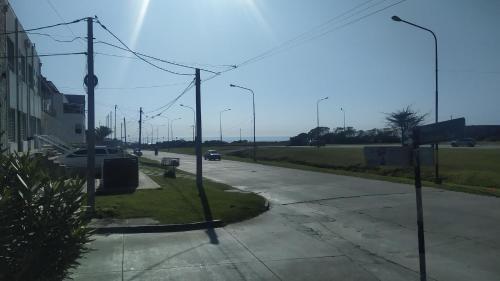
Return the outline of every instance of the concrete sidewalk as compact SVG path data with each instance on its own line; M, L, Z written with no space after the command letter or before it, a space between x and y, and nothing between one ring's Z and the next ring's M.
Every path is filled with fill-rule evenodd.
M177 233L97 236L92 246L98 250L87 255L75 273L77 280L325 280L418 280L418 255L414 188L409 185L231 161L204 161L204 177L260 194L271 202L271 210L253 219L216 230L217 241L202 230ZM428 280L500 280L500 198L488 197L429 188L423 188L423 197L427 259ZM180 169L193 172L195 168L194 156L161 153L156 158L152 152L144 151L145 157L156 159L166 156L181 157Z
M356 280L379 280L374 274L347 256L335 246L310 235L306 229L299 231L290 226L284 218L266 213L247 222L214 230L214 234L210 234L205 231L192 231L179 233L141 234L98 236L91 246L97 250L90 253L82 260L82 264L72 277L76 280L209 280ZM390 273L394 275L393 280L417 280L415 272L393 266ZM385 270L377 269L379 275L383 276Z

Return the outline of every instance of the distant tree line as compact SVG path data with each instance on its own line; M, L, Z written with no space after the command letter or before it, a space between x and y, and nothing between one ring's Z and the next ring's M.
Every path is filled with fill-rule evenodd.
M395 129L389 128L379 129L375 128L370 130L357 130L352 127L346 127L345 129L340 127L331 130L327 127L319 127L310 130L308 133L302 133L290 138L289 145L296 146L312 145L321 144L319 145L328 144L352 144L375 143L396 143L400 141L400 137Z
M333 130L327 127L317 127L311 130L307 133L302 133L296 136L290 138L290 145L295 146L334 144L353 144L376 143L395 143L400 142L403 146L408 144L411 134L412 129L416 126L421 125L427 116L427 114L421 114L417 111L413 110L409 105L401 110L386 114L385 120L389 128L365 130L356 130L352 127L343 128L339 127Z

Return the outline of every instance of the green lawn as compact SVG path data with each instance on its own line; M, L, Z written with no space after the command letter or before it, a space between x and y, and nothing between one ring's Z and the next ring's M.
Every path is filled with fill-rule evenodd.
M177 170L177 179L163 177L163 170L156 161L141 159L141 170L148 175L162 187L157 190L137 190L132 194L96 196L96 211L98 217L108 217L124 219L129 218L149 217L155 219L164 224L192 223L204 220L203 212L197 190L194 175ZM230 223L244 220L258 215L266 210L265 199L253 193L226 192L233 189L229 186L204 179L204 185L214 219L219 219L226 223Z
M413 178L413 168L384 167L376 168L366 167L364 163L363 149L359 147L344 148L326 147L317 148L303 147L263 147L258 149L257 156L259 163L286 167L357 176L386 180L411 183ZM455 190L500 196L500 148L487 149L469 148L442 148L439 153L440 157L440 173L445 182L441 187ZM233 147L213 147L209 149L217 149L227 159L243 161L251 161L252 150L244 147L237 148ZM435 186L432 182L434 174L434 167L423 167L422 172L423 179L428 186ZM171 149L172 152L194 154L193 148Z

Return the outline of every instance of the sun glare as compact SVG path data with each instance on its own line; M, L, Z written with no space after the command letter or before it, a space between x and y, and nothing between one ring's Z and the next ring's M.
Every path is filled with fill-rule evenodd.
M137 15L135 22L133 31L131 36L131 48L134 48L136 44L139 34L142 28L143 23L149 7L150 0L142 0L140 5L139 12Z
M255 18L259 24L268 34L272 35L271 29L267 21L264 17L258 5L257 5L255 0L242 0L245 4L250 10L252 14Z

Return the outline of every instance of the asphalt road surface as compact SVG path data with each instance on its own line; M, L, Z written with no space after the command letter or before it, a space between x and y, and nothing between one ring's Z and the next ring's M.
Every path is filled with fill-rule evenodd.
M413 186L358 178L232 161L203 161L204 177L228 184L240 189L260 194L270 201L271 209L258 217L215 230L216 243L202 231L158 234L114 235L98 238L94 245L102 250L83 263L76 280L193 280L419 280L415 201ZM423 188L428 280L500 280L500 198L488 197L428 188ZM162 153L158 156L145 150L144 156L153 159L169 156L180 157L180 169L195 173L195 156Z

